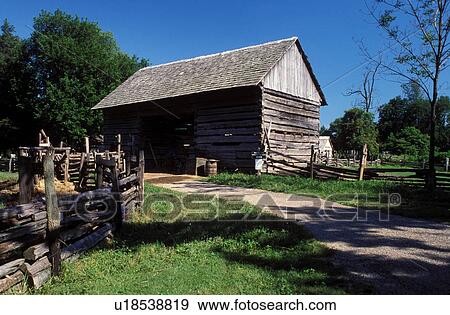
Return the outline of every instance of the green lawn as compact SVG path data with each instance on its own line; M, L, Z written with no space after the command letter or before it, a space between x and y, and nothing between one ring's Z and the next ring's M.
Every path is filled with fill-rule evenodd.
M201 206L205 211L193 214L186 211L178 211L171 206L180 195L147 184L145 194L155 196L145 204L147 211L140 215L136 215L124 225L122 232L109 247L93 250L75 262L64 263L62 276L53 279L42 288L32 293L45 294L341 294L347 292L361 292L366 289L344 280L341 273L329 264L331 253L300 226L292 222L276 221L266 215L258 221L240 220L244 214L249 220L261 215L260 210L247 204L232 204L206 196L200 196L206 203Z
M296 194L310 194L349 205L355 205L359 203L360 206L368 208L385 209L385 203L380 203L380 194L392 193L396 193L400 194L402 202L400 206L390 208L391 213L417 218L421 218L437 220L444 222L450 222L450 190L437 190L433 195L422 188L413 187L393 182L376 180L354 181L326 180L314 180L298 176L285 176L263 175L259 177L254 175L222 173L216 176L206 179L212 183L227 185L261 189L270 191L281 192ZM353 198L355 193L367 195L367 202L357 201Z
M18 174L16 173L2 172L0 172L0 208L6 207L5 206L10 196L7 194L2 193L1 190L5 188L5 186L8 186L10 181L17 181L18 179Z
M10 180L17 180L18 178L18 173L2 172L0 172L0 182Z

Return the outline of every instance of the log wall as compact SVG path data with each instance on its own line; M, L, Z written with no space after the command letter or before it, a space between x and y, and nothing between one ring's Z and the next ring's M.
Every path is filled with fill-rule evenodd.
M257 150L261 143L261 90L257 87L244 87L178 97L152 102L130 105L104 110L104 126L103 131L106 147L114 147L115 137L119 132L122 136L123 150L127 151L132 147L131 143L145 150L146 166L146 171L160 171L190 173L195 173L195 158L219 159L219 169L233 171L237 170L246 172L254 170L252 153ZM183 127L187 128L186 132L181 131Z
M288 174L295 173L298 167L306 165L310 158L311 145L318 146L319 142L320 114L320 105L313 102L309 102L294 96L265 88L267 89L263 89L262 100L262 120L263 128L266 136L263 135L263 141L265 145L267 156L267 162L265 171L272 174Z
M233 171L239 170L245 172L250 172L254 171L254 162L251 154L259 149L261 142L261 118L260 97L255 94L253 98L246 100L239 98L232 100L225 106L214 106L202 107L198 109L195 126L195 148L199 156L207 158L219 160L219 169Z
M265 170L269 173L281 173L309 160L311 144L318 146L319 140L320 106L317 102L267 88L255 87L246 87L212 92L161 100L154 104L143 103L105 110L105 143L113 146L116 134L121 133L124 150L130 147L131 138L126 135L134 135L134 144L145 149L147 171L160 171L193 173L195 168L188 168L194 164L195 158L217 159L219 170L255 172L252 153L267 148L268 160ZM177 136L176 126L192 125L194 129L181 137ZM264 135L265 130L270 136L268 143Z
M139 146L141 130L141 118L137 108L134 106L129 106L123 107L107 109L103 111L104 120L102 134L103 132L105 149L112 151L116 151L117 141L117 135L121 134L122 149L125 151L135 150Z

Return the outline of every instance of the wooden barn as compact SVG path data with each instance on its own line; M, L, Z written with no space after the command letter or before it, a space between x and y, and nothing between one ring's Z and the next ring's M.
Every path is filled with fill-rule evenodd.
M319 145L320 106L327 103L304 51L296 37L255 46L148 67L139 70L96 105L94 109L103 111L104 117L103 135L106 146L115 146L117 134L121 134L123 150L143 148L145 152L146 171L158 171L176 173L196 173L196 162L203 158L219 160L219 169L248 172L255 172L253 152L261 152L267 155L263 170L269 173L287 173L301 161L309 159L311 145Z

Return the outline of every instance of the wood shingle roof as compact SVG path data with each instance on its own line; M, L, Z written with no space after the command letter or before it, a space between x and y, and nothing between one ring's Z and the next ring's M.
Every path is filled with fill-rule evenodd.
M129 104L149 101L216 90L238 87L258 85L271 68L277 63L291 46L295 44L298 39L296 37L263 44L215 54L148 67L139 70L97 104L93 109L100 109Z

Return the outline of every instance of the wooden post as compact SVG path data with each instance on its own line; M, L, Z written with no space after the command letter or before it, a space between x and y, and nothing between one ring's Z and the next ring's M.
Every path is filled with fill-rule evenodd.
M128 177L131 173L131 156L129 152L126 152L125 155L125 159L124 164L125 162L125 168L126 174Z
M120 190L118 178L119 173L116 162L114 156L111 160L113 161L111 169L112 185L112 190L114 197L116 201L116 212L114 220L115 222L115 227L118 231L121 229L123 221L122 206L122 204L120 194Z
M66 157L65 161L64 176L64 181L66 184L69 180L69 173L70 155L70 151L68 148L65 152Z
M47 230L48 228L47 239L49 244L50 256L50 261L52 265L52 275L58 275L61 270L61 254L59 238L60 223L61 219L54 183L54 149L50 147L43 159L44 176L46 200L47 220Z
M79 176L78 187L81 189L84 184L85 178L85 171L87 163L86 162L86 153L84 152L81 153L79 170Z
M361 160L360 158L359 173L359 179L360 181L364 179L364 170L366 166L368 150L367 144L364 144L362 151Z
M314 150L314 145L311 145L310 163L310 178L313 179L314 179L314 155L315 157Z
M122 170L122 166L121 147L121 134L117 134L117 146L118 162L119 163L117 164L120 172Z
M13 158L11 154L10 157L8 167L8 172L9 172L11 173L13 169Z
M141 207L142 207L144 200L144 184L145 164L145 159L144 150L140 150L139 153L139 199Z
M34 181L32 171L32 156L24 156L22 151L18 157L19 179L19 204L23 204L30 203L32 199L32 194L34 187Z
M103 171L102 156L100 155L96 155L96 188L98 189L103 187Z
M450 162L450 158L448 157L446 158L445 171L448 172L449 170Z
M90 150L89 143L89 137L85 137L85 153L88 154L89 154Z

